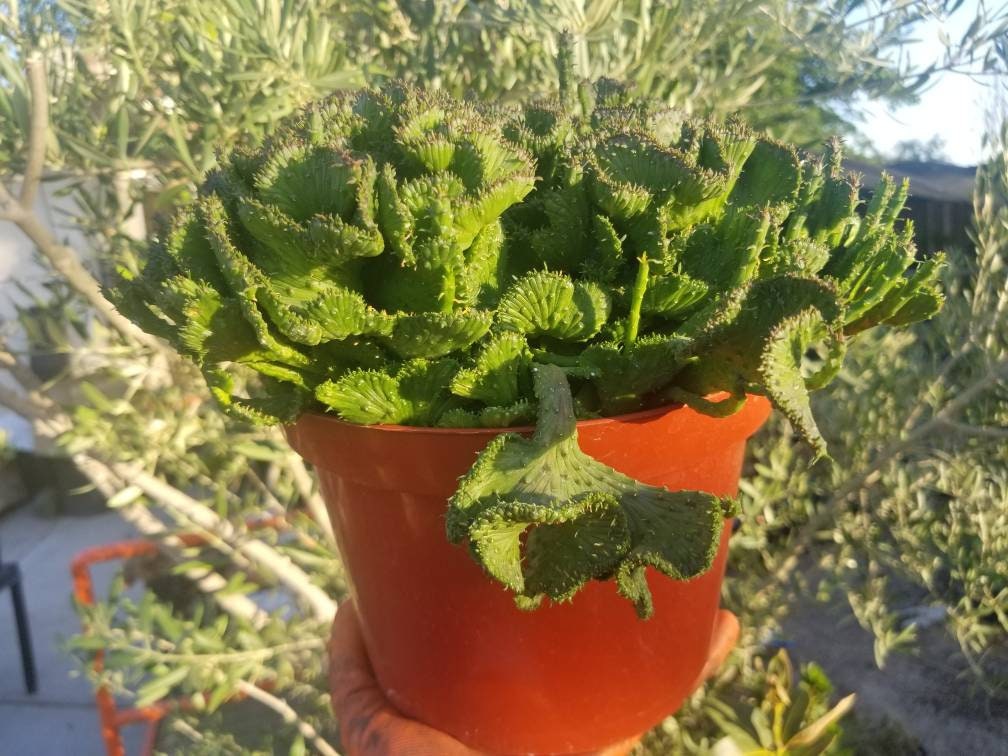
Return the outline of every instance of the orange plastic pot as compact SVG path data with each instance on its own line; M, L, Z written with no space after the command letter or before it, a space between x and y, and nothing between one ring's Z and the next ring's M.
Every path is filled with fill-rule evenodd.
M317 471L360 616L363 636L378 680L392 703L406 715L450 734L474 748L491 753L578 753L601 748L646 731L679 707L692 688L704 664L713 629L727 552L728 527L712 570L692 581L675 581L654 572L648 576L655 609L653 618L643 622L611 582L592 582L568 604L546 604L533 613L517 610L509 593L485 575L463 547L450 545L445 536L446 502L477 455L499 430L351 425L323 415L307 415L286 429L289 442ZM747 439L765 421L771 408L763 397L750 397L740 412L719 420L679 407L578 423L579 444L586 453L626 474L649 484L728 495L736 493Z

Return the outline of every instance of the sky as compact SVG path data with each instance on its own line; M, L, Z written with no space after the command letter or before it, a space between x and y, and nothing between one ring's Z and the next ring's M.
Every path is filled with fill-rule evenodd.
M938 134L945 142L944 157L951 162L961 165L973 165L980 161L982 139L986 108L991 98L990 91L985 84L961 74L944 73L932 78L933 84L921 94L919 104L893 108L881 102L868 102L862 107L865 117L861 130L883 155L891 154L897 142L909 140L927 141ZM910 46L909 54L916 65L942 59L944 49L938 37L943 23L930 22L919 27L916 43ZM979 0L966 0L963 5L943 26L953 41L959 39L974 18Z

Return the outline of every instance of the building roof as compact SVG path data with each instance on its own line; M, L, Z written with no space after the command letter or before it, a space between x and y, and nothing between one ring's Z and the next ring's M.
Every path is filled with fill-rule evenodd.
M910 196L914 198L948 202L971 203L976 171L976 166L965 167L937 161L920 162L916 161L904 161L878 165L856 160L845 160L844 167L848 170L862 175L864 189L873 189L878 182L881 171L887 172L897 179L907 178L910 182Z

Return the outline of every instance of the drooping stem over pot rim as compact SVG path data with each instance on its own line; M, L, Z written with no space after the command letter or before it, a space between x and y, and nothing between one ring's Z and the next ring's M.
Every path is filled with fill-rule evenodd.
M533 368L539 415L533 439L512 433L498 435L484 450L451 499L447 523L449 539L457 543L467 539L473 556L489 574L513 591L519 606L534 609L545 596L557 602L571 598L589 579L615 579L620 593L633 602L640 616L649 617L653 609L644 569L650 566L675 579L688 579L708 570L717 551L723 520L734 511L732 501L693 491L673 492L637 481L586 455L578 446L575 411L567 377L562 368L544 363Z
M824 155L801 153L740 124L687 121L635 101L609 80L544 100L510 108L478 105L400 84L333 96L283 123L261 146L240 146L222 157L193 202L152 247L145 269L112 292L124 314L198 363L223 409L256 422L288 422L307 411L333 411L349 422L498 428L539 420L534 440L502 435L485 450L451 502L448 536L468 540L476 560L529 607L543 596L566 600L588 579L613 577L644 616L650 611L644 565L684 579L710 568L726 504L705 494L664 492L626 478L578 452L572 422L679 402L711 415L730 414L749 393L767 395L822 457L827 450L810 410L809 395L837 375L848 338L875 325L901 326L929 317L941 307L940 256L917 261L911 222L898 219L908 190L885 176L861 213L858 180L842 172L839 142L828 143ZM730 398L714 404L703 397L726 391Z

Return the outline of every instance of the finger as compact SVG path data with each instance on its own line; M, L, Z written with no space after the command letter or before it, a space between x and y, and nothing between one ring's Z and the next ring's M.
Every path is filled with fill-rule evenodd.
M351 600L341 605L334 623L329 645L332 707L340 724L340 737L346 756L477 756L475 752L446 734L403 716L388 702L374 677L360 630L356 608Z
M333 709L347 722L349 714L359 718L372 715L385 706L385 699L375 683L360 630L355 604L349 599L341 604L334 621L329 644L329 678Z

